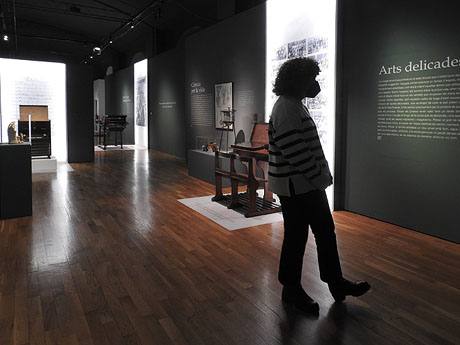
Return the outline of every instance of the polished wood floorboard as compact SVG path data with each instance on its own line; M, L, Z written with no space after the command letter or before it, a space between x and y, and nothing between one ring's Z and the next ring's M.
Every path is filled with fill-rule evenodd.
M242 344L255 345L278 344L324 344L328 345L381 344L460 345L460 256L459 245L347 212L334 212L343 270L349 279L367 279L373 289L360 299L348 298L345 303L334 304L325 284L319 281L314 238L310 236L304 263L303 284L311 296L320 303L319 318L304 316L280 302L281 287L277 281L277 269L283 231L281 222L233 231L228 231L178 202L177 199L214 194L214 186L188 176L185 161L152 151L141 150L118 152L97 152L94 164L72 164L74 172L33 175L33 217L0 221L0 345L55 345Z

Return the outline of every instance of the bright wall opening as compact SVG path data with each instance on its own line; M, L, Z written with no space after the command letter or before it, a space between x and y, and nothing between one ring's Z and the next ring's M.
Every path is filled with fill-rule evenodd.
M334 169L335 119L335 69L336 47L336 0L268 0L267 4L266 91L266 117L264 121L268 122L272 107L276 100L276 96L272 91L274 81L279 67L287 60L298 57L310 57L318 61L321 71L317 79L320 84L322 92L315 98L303 100L317 126L324 152L329 164L332 173ZM330 186L327 191L330 204L333 205L333 190Z
M66 96L66 64L23 60L5 59L0 59L1 110L2 138L2 142L8 142L7 127L12 122L18 122L20 115L20 105L44 105L48 106L48 116L51 121L51 148L52 156L56 157L57 161L67 162Z

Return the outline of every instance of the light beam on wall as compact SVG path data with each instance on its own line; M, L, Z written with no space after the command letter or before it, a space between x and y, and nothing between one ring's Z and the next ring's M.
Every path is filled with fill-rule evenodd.
M298 57L310 57L316 59L320 66L321 72L317 79L320 84L322 91L315 99L308 99L304 102L317 126L322 145L332 173L334 172L335 117L335 69L336 47L336 0L267 0L266 75L266 117L264 121L268 122L272 107L276 100L276 96L272 91L274 81L279 68L286 60ZM333 188L328 188L327 192L330 204L333 205Z

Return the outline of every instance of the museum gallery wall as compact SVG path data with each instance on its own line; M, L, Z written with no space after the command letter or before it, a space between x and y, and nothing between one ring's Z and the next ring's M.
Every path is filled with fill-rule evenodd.
M344 207L345 209L460 243L460 177L460 47L458 43L460 24L458 17L459 4L455 1L395 1L377 2L361 0L343 1L344 60L343 65L343 103L338 115L345 117L346 144L341 153L346 154Z
M135 123L134 114L134 65L105 77L105 115L127 115L126 121L129 123L123 131L123 145L134 145L135 141L134 134Z
M245 140L249 140L254 120L264 122L265 95L265 24L266 6L263 4L237 15L188 37L185 46L186 59L185 68L185 87L187 140L186 145L187 149L199 149L210 142L216 142L219 146L221 134L225 143L227 132L216 128L220 126L218 120L216 124L215 101L215 89L218 84L232 83L232 106L235 110L235 133L243 131ZM228 131L229 145L234 141L233 131Z
M91 67L86 65L66 65L66 85L67 131L68 153L68 163L89 162L94 161L94 157L93 134L94 130L93 109L93 71Z
M264 121L265 83L265 3L185 38L175 49L155 56L148 59L148 95L149 147L156 150L179 157L185 158L188 150L200 148L203 143L219 142L222 132L226 139L227 131L216 129L214 89L217 84L232 83L232 106L236 109L235 118L235 131L244 133L244 138L248 141L254 121ZM124 132L124 143L129 144L134 142L134 130L130 127L133 122L134 104L133 66L105 77L106 114L122 114L127 113L130 124ZM234 142L233 132L228 130L229 144Z
M177 48L149 59L148 69L149 89L149 105L150 109L149 122L149 132L150 148L182 158L186 158L186 152L185 135L186 131L184 83L185 74L184 61L184 44L180 44Z

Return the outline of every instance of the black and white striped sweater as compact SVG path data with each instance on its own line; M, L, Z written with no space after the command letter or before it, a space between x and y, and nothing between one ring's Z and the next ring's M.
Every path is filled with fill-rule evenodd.
M269 165L268 176L269 190L279 195L286 196L291 196L289 185L291 179L295 194L302 194L316 189L325 190L332 182L331 174L320 143L315 123L310 116L308 111L301 101L289 96L280 96L274 105L269 123Z

